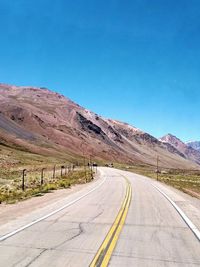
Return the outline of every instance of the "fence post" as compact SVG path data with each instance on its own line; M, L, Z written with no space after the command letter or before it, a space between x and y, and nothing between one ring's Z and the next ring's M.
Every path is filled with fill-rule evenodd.
M42 168L41 173L41 185L43 185L44 181L44 172L45 168Z
M91 174L91 179L93 179L93 164L91 162L91 170L90 168Z
M158 182L159 169L159 156L157 156L157 180Z
M84 162L84 169L85 181L87 184L87 179L86 166L85 157L83 158Z
M62 166L61 167L61 178L63 175L63 171L62 170L66 167Z
M26 170L27 169L23 169L22 174L22 189L24 192L25 188L25 180L26 172L25 174Z
M55 172L56 166L54 164L53 171L53 179L55 179Z

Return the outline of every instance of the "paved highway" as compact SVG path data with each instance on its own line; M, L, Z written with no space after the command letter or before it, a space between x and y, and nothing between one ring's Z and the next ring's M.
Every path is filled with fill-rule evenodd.
M99 266L114 266L118 267L135 266L181 266L200 266L200 242L198 238L200 211L197 206L187 206L187 201L181 196L162 185L147 178L128 172L121 171L110 168L100 168L101 175L99 179L77 192L60 201L37 212L30 214L0 228L0 267L7 267L12 266L19 267L26 266L37 267L42 266L55 267L64 266L68 267ZM156 186L182 206L185 212L195 225L192 225L194 233L188 226L169 200L153 186Z

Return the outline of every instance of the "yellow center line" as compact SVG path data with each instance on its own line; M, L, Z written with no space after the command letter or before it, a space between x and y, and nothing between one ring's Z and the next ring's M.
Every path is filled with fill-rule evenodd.
M127 183L126 192L125 198L120 209L116 218L113 224L103 242L93 260L91 264L90 263L90 267L104 267L108 266L109 261L112 255L114 249L117 243L118 239L123 227L127 215L131 200L132 191L130 183L126 177L124 177Z

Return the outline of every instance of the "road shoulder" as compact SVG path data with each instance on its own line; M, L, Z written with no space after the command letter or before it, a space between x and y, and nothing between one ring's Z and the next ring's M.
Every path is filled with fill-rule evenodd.
M73 186L69 189L62 189L56 190L52 192L39 197L33 197L24 201L19 202L14 204L1 204L0 213L0 235L5 234L5 229L10 231L27 223L33 218L37 219L39 217L44 216L46 212L51 212L60 206L61 206L67 201L71 199L75 196L87 191L95 187L102 179L100 176L100 173L98 173L93 181L89 183L85 184L78 184Z
M151 183L156 186L162 191L179 207L188 217L197 227L200 231L200 200L185 193L173 187L154 180L151 180Z

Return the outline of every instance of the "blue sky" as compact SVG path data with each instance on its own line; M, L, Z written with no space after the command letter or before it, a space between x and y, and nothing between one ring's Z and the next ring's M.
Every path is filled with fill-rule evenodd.
M0 0L0 32L1 36L0 49L0 82L19 85L29 85L46 87L61 93L83 106L103 116L125 121L157 137L161 136L169 132L176 135L184 141L191 140L200 140L200 0L194 0L122 0L75 0L71 1L65 0L50 1L44 0Z

